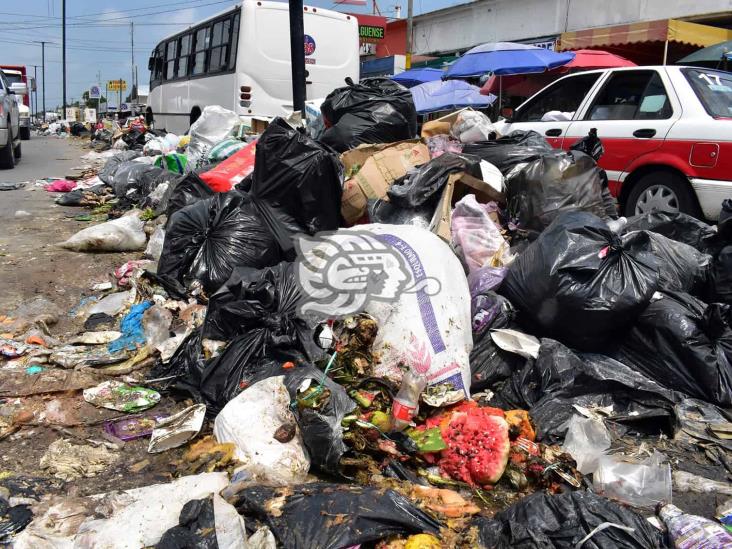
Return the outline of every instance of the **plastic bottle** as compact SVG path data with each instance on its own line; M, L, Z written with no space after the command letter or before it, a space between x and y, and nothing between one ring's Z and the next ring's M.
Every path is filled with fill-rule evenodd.
M685 513L675 506L670 504L660 504L657 513L666 525L670 538L676 549L720 549L732 547L732 535L721 525L711 520L698 516Z
M393 402L392 409L392 431L401 431L407 428L418 412L419 399L427 384L427 379L425 375L410 369L403 375L401 387Z

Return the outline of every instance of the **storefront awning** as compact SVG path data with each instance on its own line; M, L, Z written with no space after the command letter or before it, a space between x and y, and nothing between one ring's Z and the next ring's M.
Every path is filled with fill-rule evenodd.
M559 51L592 48L601 48L651 42L670 42L699 47L709 46L723 41L732 39L732 31L726 29L672 19L662 20L604 27L563 33L560 38L560 43L558 47Z

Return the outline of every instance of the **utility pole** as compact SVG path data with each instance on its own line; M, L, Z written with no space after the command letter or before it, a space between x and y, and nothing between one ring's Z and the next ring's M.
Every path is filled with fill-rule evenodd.
M304 121L305 117L306 79L305 75L304 28L303 0L289 0L289 11L292 78L293 104L293 111L300 111Z
M35 41L36 43L40 43L42 47L42 101L43 123L46 119L45 114L46 110L45 101L45 44L51 42L43 41Z
M38 109L37 100L37 89L38 85L37 72L38 65L30 65L34 67L34 73L35 91L29 90L29 94L31 98L32 104L32 114L34 119L37 119L37 113ZM35 96L33 95L35 92Z
M130 85L131 83L130 100L131 104L133 99L132 94L134 90L135 83L134 66L134 22L130 21L131 37L131 78Z
M66 7L65 5L66 1L62 0L62 60L63 84L63 102L64 116L65 118L66 96L66 29Z
M411 61L413 45L412 36L413 30L413 0L408 0L407 28L406 60L405 67L408 71L411 67Z

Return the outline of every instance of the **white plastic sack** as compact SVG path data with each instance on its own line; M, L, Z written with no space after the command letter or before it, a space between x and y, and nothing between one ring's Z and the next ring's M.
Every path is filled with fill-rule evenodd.
M463 143L470 143L489 140L492 134L497 134L498 132L486 115L480 112L471 110L464 110L459 113L456 120L451 129L451 135L459 140Z
M405 225L371 224L338 231L325 240L301 238L297 243L306 260L298 264L299 280L310 300L301 307L302 314L339 315L353 314L352 305L377 318L378 330L374 351L382 357L374 372L377 377L386 377L401 382L400 363L426 375L429 386L422 399L430 405L446 405L469 397L470 381L469 355L473 345L471 327L469 288L462 265L447 244L434 234L420 227ZM304 265L309 261L314 271Z
M279 485L288 485L305 481L309 468L310 462L299 431L291 441L282 443L273 438L275 431L284 424L295 424L295 419L289 408L291 398L283 382L284 376L278 376L265 379L251 386L227 404L215 419L214 434L219 442L233 442L236 446L235 457L245 465L241 468L258 480Z
M205 107L199 118L190 126L190 141L187 149L188 163L193 166L197 166L201 162L207 158L209 149L229 135L235 127L241 123L238 115L234 112L217 105Z
M134 210L129 214L117 219L86 228L78 232L59 246L70 250L82 252L110 252L139 251L145 248L147 238L144 229L144 223L140 218L140 210Z

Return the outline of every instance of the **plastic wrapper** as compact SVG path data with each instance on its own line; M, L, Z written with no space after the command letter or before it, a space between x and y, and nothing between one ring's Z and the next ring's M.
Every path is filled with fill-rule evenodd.
M339 152L344 152L363 144L390 143L415 137L417 132L417 114L412 95L408 89L393 81L385 78L368 78L356 84L347 78L347 86L335 89L325 99L321 105L321 110L326 127L319 140Z
M407 209L412 209L427 205L434 206L439 198L439 194L447 183L449 176L454 173L465 172L476 177L481 178L480 163L478 158L446 153L423 165L394 182L387 192L389 199L394 205Z
M612 443L612 439L602 420L583 417L575 415L570 420L564 442L561 450L570 454L577 464L577 468L582 474L587 475L597 470L600 458L606 454Z
M206 290L213 293L228 279L235 267L241 266L261 268L276 264L283 258L281 243L288 237L283 235L281 227L288 227L295 231L294 224L283 215L277 214L266 217L249 196L236 192L230 192L197 202L177 212L169 219L163 249L158 266L157 275L172 284L186 285L193 280L200 280Z
M112 252L139 251L144 249L147 239L144 229L144 222L140 220L139 211L137 211L117 219L82 229L60 245L61 247L78 252Z
M651 303L638 318L616 354L617 359L645 376L669 388L723 407L732 407L732 331L726 321L727 307L716 303L708 305L688 294L675 292L663 292L662 297Z
M496 166L504 176L508 176L515 167L523 165L554 151L550 144L537 132L517 130L509 134L492 141L482 141L466 144L463 149L463 153L477 156Z
M624 231L629 232L641 230L653 231L673 240L687 244L701 252L715 256L718 251L723 247L723 243L714 227L689 215L679 212L652 211L647 213L634 216L628 218Z
M204 108L199 117L191 126L189 132L190 138L186 153L189 162L193 168L199 167L208 160L208 155L211 149L230 134L235 127L241 123L238 115L234 112L217 105L209 105Z
M148 447L148 453L158 453L179 447L191 440L199 433L205 420L206 408L205 404L195 404L184 409L170 416L157 420L151 435Z
M623 243L600 218L585 212L568 212L559 216L511 265L499 291L509 299L522 313L521 322L529 327L529 332L556 338L581 350L603 352L613 340L617 341L649 303L652 296L659 287L658 260L652 253Z
M583 211L592 213L602 218L606 218L602 195L602 178L600 169L592 158L580 152L551 151L543 154L520 167L516 167L506 179L506 197L508 214L521 229L541 231L562 213L573 211Z
M431 158L436 158L447 152L457 154L461 154L463 149L463 144L458 141L454 141L447 135L441 134L426 138L426 142L429 152Z
M463 143L473 143L479 141L487 141L496 138L498 133L489 119L484 113L467 109L458 113L456 120L450 131L451 135Z
M185 174L188 168L188 159L186 155L174 152L170 152L156 157L154 162L154 166L158 167L177 174Z
M423 532L437 534L442 525L394 490L367 486L358 486L318 482L292 486L283 494L280 489L261 486L244 489L228 499L245 518L259 519L268 525L280 545L289 549L342 548L368 544L396 535L404 536ZM345 520L334 520L333 516L348 518Z
M343 175L341 164L336 154L291 126L281 118L275 118L270 124L257 142L251 192L253 196L283 210L298 221L310 235L326 230L335 230L340 226L341 192Z
M653 455L640 463L634 463L622 461L620 456L603 456L599 458L598 466L593 475L593 487L598 494L636 507L654 509L659 503L671 501L672 493L671 467L663 455L656 451Z
M291 398L285 386L283 376L276 376L257 382L230 401L216 417L214 425L214 434L219 442L232 442L236 445L235 456L243 464L242 469L258 482L285 486L306 481L310 463L301 435L297 430L291 440L284 442L278 441L273 435L282 425L295 424L295 417L290 407Z
M452 213L451 224L451 234L453 246L458 256L464 261L470 274L484 267L501 267L510 263L513 259L510 253L508 244L501 233L501 228L491 219L491 214L499 209L495 203L479 204L474 195L468 194L457 203Z
M510 378L497 391L491 404L504 409L528 409L537 429L537 439L547 442L554 442L563 439L572 416L576 414L575 404L589 409L611 407L612 412L607 419L625 430L632 429L638 432L649 430L652 435L660 431L671 433L673 429L673 409L677 397L675 393L630 367L604 355L594 354L578 354L556 341L543 338L537 359L526 361L522 369L513 372Z
M602 549L663 549L667 547L662 532L657 529L640 514L589 491L578 491L554 495L539 492L526 497L507 509L498 513L493 519L477 518L474 524L478 526L480 543L483 547L495 549L506 549L519 547L527 549L576 549L580 547Z

